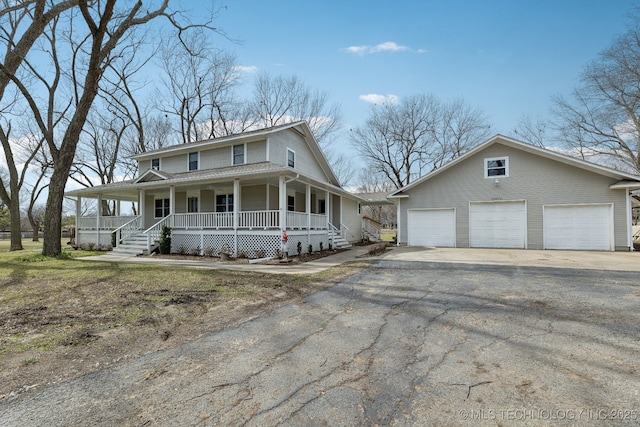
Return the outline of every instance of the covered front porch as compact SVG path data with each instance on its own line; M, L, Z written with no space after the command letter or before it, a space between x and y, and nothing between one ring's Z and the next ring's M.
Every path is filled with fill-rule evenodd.
M101 191L94 194L86 190L71 192L77 199L77 244L106 248L111 245L116 253L132 248L139 253L149 253L154 249L164 224L172 229L172 252L217 256L221 252L252 258L277 256L285 250L293 256L299 249L307 253L310 244L313 251L348 245L348 239L357 240L358 236L350 236L350 230L343 219L344 204L358 202L346 199L342 190L295 176L280 175L196 183L157 179L131 181L129 185L117 184L102 186ZM81 205L88 197L97 201L97 215L81 216ZM113 217L102 214L106 200L115 206ZM133 215L121 215L122 206L131 206ZM285 230L288 237L286 248L282 245Z

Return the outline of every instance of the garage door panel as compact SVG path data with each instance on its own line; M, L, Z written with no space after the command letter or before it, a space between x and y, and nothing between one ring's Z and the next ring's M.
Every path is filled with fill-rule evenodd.
M470 247L476 247L499 248L524 248L526 244L526 205L524 201L511 201L507 202L496 202L470 203Z
M591 205L560 205L544 207L543 222L544 244L545 249L590 250L613 250L613 228L612 205L608 204L593 204Z
M423 210L410 210L407 212L408 218L408 246L414 246L455 247L455 209L425 209Z

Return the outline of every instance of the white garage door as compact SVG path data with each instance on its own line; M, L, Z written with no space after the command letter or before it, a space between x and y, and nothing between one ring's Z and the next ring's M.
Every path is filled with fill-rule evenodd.
M543 221L544 249L552 249L604 250L608 251L614 250L613 227L613 206L609 204L595 204L591 205L562 205L544 206Z
M470 247L499 248L525 248L526 236L526 205L524 201L501 201L497 202L470 202Z
M408 210L407 214L408 245L411 246L424 246L451 247L455 246L455 209L426 209L424 210Z

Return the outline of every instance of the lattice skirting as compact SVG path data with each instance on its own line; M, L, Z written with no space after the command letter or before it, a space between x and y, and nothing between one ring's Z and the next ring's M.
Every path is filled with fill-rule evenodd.
M101 230L99 233L99 239L95 230L77 230L76 241L76 245L86 245L90 244L99 245L103 247L108 247L112 245L112 234L110 230Z
M239 231L237 237L233 232L178 230L174 229L172 233L172 253L181 253L191 254L196 253L218 256L221 251L229 251L235 256L251 258L272 257L278 256L283 249L280 231L266 231L258 233L249 231ZM328 237L326 229L319 231L311 231L310 235L307 231L288 231L287 253L291 256L297 255L297 246L300 241L302 253L307 253L310 243L314 252L320 250L320 241L323 245L323 249L328 249Z

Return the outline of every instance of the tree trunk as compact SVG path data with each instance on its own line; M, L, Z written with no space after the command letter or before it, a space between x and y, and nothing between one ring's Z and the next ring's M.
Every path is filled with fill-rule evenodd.
M30 209L27 214L28 215L28 219L32 228L33 232L33 236L32 241L35 242L39 242L39 221L36 221Z
M10 251L14 251L23 250L21 232L20 208L16 196L11 202L9 206L10 213L11 217L10 225L11 237Z
M61 245L61 232L62 214L64 195L64 191L70 167L60 167L55 169L50 181L48 196L44 220L45 225L44 236L43 250L42 254L48 256L56 256L60 254L62 250Z

